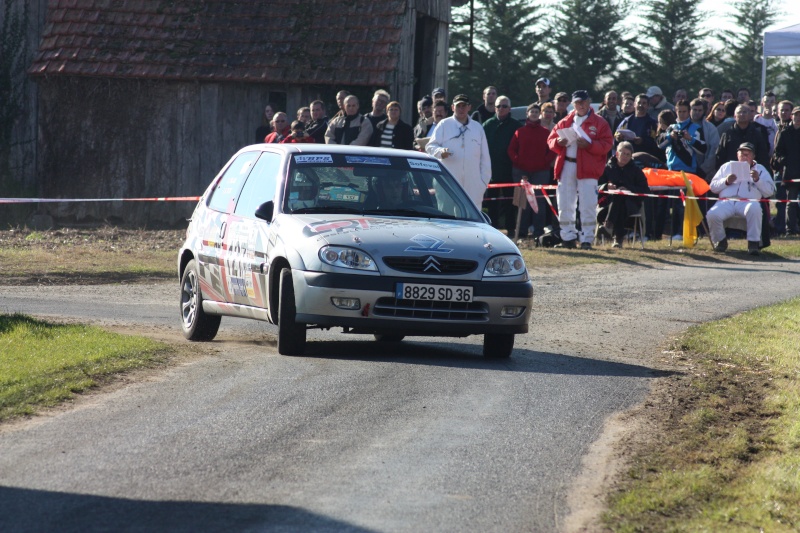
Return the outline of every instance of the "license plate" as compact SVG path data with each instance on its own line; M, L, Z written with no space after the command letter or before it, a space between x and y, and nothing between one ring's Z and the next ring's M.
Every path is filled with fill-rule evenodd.
M441 301L454 302L472 302L473 294L472 295L473 288L466 286L436 285L399 283L396 287L396 299L413 300Z

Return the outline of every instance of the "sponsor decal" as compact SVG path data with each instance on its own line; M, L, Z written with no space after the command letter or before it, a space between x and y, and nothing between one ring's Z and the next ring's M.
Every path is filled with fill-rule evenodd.
M333 163L332 155L328 154L318 154L310 155L295 155L294 158L295 162L304 164L315 163L320 164Z
M411 239L418 246L410 246L404 251L411 252L426 252L451 253L454 249L444 248L443 246L445 241L432 236L422 234L418 234Z
M417 159L407 159L410 168L417 169L439 171L441 171L440 165L436 162Z
M229 289L230 293L236 296L246 297L248 296L247 285L245 279L240 277L229 277L228 280Z
M381 157L359 156L346 156L345 159L347 163L354 164L366 164L385 165L390 166L391 162L389 158Z

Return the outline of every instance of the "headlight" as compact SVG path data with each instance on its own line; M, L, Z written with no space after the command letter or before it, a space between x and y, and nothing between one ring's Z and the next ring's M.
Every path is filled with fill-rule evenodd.
M524 261L521 256L514 254L502 255L493 257L487 262L483 276L516 276L526 273L526 267Z
M362 270L377 271L375 261L367 254L358 249L340 246L326 246L321 248L319 254L320 258L323 262L332 266Z

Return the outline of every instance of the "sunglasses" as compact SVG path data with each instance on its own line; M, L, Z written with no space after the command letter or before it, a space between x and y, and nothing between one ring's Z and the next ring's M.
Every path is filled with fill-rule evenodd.
M700 96L704 98L713 97L713 94L709 93L705 93Z
M567 102L570 100L567 98L560 98L556 100L559 102Z
M495 107L500 108L510 108L510 105L504 104L500 104L495 106Z

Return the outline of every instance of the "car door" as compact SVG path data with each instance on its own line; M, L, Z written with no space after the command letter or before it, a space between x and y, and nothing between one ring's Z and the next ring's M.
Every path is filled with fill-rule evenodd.
M231 303L267 308L267 256L270 245L270 226L268 222L255 217L255 211L261 204L275 199L284 155L267 151L262 153L241 190L233 214L229 219L229 226L226 240L228 253L225 261L229 279Z
M260 151L252 151L239 154L227 167L216 182L206 205L206 214L198 228L200 240L200 251L198 255L201 279L205 282L203 286L204 297L218 301L229 301L229 286L224 261L227 254L225 239L228 231L229 219L235 207L236 199L246 179L260 155Z

